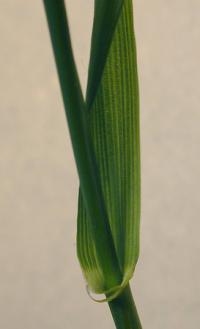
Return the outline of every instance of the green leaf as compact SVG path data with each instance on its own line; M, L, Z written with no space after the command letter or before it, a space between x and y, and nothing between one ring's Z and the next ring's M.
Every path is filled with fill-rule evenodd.
M64 104L76 162L85 207L87 210L87 226L92 235L96 253L96 257L100 265L102 274L108 285L112 286L120 283L122 277L118 262L105 206L104 199L101 188L101 185L91 138L91 134L88 123L88 113L86 110L86 105L83 99L72 50L67 19L64 2L63 0L44 0L44 4L48 22L54 53Z
M102 74L106 61L108 53L112 40L115 29L121 10L124 0L95 0L95 6L94 15L92 36L90 58L90 63L89 65L88 76L87 93L86 98L88 107L91 107L93 101L96 95L97 90L101 80Z
M103 201L109 222L119 265L123 277L120 284L113 286L104 274L104 269L99 261L98 252L95 240L97 235L103 239L100 230L95 236L89 225L90 221L88 210L85 204L82 186L79 197L77 244L77 249L79 260L90 289L96 293L105 293L111 300L126 285L133 274L138 257L139 249L140 196L140 152L139 129L139 98L135 41L133 27L132 0L118 1L109 1L95 0L95 12L87 93L88 128L91 135L98 172L100 176L100 183L103 196ZM103 256L107 258L108 249ZM106 251L102 240L102 248Z

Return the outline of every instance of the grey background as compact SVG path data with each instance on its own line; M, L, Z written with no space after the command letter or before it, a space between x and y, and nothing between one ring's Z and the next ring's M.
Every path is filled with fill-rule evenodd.
M107 306L96 304L88 298L77 259L75 243L78 180L76 172L46 24L42 1L0 0L0 112L0 275L0 329L19 329L114 328ZM200 118L200 71L199 67L200 51L200 23L199 19L200 5L199 0L148 1L134 0L135 20L138 48L141 103L142 185L141 253L132 287L144 328L153 329L197 329L200 325L200 295L199 232L200 228L199 215L200 211L199 192L200 157L199 152L200 132L199 128ZM86 82L93 4L93 0L67 0L70 21L76 58L83 88Z

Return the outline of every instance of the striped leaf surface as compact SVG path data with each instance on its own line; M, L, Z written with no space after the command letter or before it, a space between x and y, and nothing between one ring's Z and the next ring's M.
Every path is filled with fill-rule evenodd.
M104 264L100 258L98 248L103 248L105 260L109 251L104 249L102 236L102 245L97 245L95 240L98 235L100 240L102 232L95 231L91 226L91 221L95 222L95 218L91 218L84 197L84 192L81 185L79 196L77 241L77 252L82 269L90 290L96 293L103 293L111 298L126 285L133 274L138 257L139 249L140 194L140 171L139 126L139 103L136 52L133 25L132 0L117 1L95 0L95 11L89 70L86 105L87 126L90 136L95 158L101 191L107 219L111 232L111 239L113 240L121 275L121 280L118 285L114 286L105 274Z

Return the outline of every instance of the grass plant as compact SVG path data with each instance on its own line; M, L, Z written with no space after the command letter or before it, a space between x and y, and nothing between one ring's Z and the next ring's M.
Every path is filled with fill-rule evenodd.
M100 302L108 302L117 329L140 329L141 325L130 289L129 282L133 275L138 258L139 250L140 194L140 151L139 128L139 99L136 52L133 22L132 0L95 0L94 17L86 97L83 96L73 54L64 0L43 0L47 18L65 109L80 183L78 210L77 241L77 254L87 285L89 294L95 299L93 295L104 294L105 298L96 300Z

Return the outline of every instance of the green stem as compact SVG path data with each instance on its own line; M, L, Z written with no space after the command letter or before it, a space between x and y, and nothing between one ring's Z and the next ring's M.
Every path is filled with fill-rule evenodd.
M99 262L106 281L109 287L119 285L122 279L122 275L120 270L113 239L110 227L101 186L95 155L88 125L88 121L86 105L84 101L78 76L74 59L71 43L69 29L64 0L43 0L46 14L58 73L69 129L79 177L81 190L83 197L89 216L89 224L93 233L94 241Z
M109 305L112 315L114 321L117 329L142 329L142 327L140 321L134 301L132 295L131 290L129 284L120 295L115 299L113 301L109 302Z

